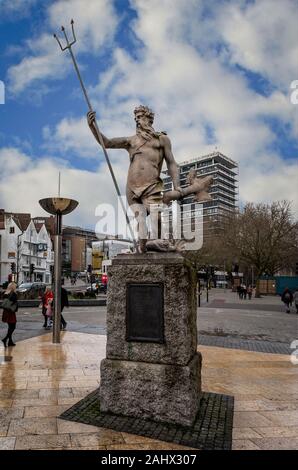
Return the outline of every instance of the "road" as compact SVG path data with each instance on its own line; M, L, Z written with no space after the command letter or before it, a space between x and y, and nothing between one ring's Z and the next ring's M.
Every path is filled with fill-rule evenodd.
M198 330L200 335L214 337L236 338L244 340L254 340L284 343L289 345L292 341L298 339L298 317L293 307L291 314L286 314L279 297L264 297L260 299L241 301L233 293L214 290L210 296L210 301L207 305L203 292L201 307L198 310ZM106 307L71 307L63 312L67 323L67 330L96 334L106 334ZM28 309L23 308L18 311L18 322L14 337L16 341L50 332L42 328L43 318L39 308ZM4 335L6 325L1 323L0 334Z

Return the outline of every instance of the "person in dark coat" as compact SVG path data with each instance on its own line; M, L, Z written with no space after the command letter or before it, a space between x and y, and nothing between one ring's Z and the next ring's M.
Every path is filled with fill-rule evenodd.
M298 313L298 289L297 287L293 295L293 299L295 304L296 310L297 315Z
M290 313L290 305L292 304L293 300L293 295L291 291L290 291L288 287L286 287L282 295L281 299L284 304L285 304L286 308L286 313Z
M237 286L236 290L237 288L237 293L239 297L240 300L241 296L240 298L241 290L241 286L239 285L237 285Z
M68 294L66 289L62 287L61 288L61 325L62 329L66 329L67 323L64 318L62 314L64 307L69 307Z
M2 321L8 324L8 328L6 336L2 340L4 347L11 346L16 346L12 339L12 335L16 327L16 323L17 321L16 317L16 313L18 309L18 300L16 292L17 285L13 282L8 285L3 297L3 302L6 298L10 303L10 308L3 308Z

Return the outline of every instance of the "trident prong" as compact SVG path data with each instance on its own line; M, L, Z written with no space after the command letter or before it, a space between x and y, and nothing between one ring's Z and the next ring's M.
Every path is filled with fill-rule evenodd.
M72 45L76 43L76 38L74 30L74 21L72 18L71 23L72 30L73 40L70 42L66 33L65 28L64 26L61 26L61 30L63 33L65 37L66 41L66 45L67 46L63 47L57 35L55 34L54 33L54 37L57 41L62 51L65 51L66 49L70 49Z
M74 28L74 21L72 18L71 23L72 29L73 39L73 43L74 43L76 42L76 38Z

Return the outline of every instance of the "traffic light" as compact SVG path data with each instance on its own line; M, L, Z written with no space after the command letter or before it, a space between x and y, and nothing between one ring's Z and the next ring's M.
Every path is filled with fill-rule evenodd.
M34 263L31 263L30 266L30 274L33 274L35 270L35 266Z
M14 274L16 273L16 264L17 263L13 262L11 264L11 273Z

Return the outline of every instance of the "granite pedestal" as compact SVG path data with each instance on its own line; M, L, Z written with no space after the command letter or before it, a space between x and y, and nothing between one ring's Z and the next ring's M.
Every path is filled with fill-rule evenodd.
M147 253L140 255L118 255L113 261L109 271L109 285L107 299L107 342L106 357L101 363L100 406L102 412L148 419L188 426L192 425L198 412L201 390L201 355L197 351L197 333L196 316L197 310L196 287L196 276L191 264L178 253Z

